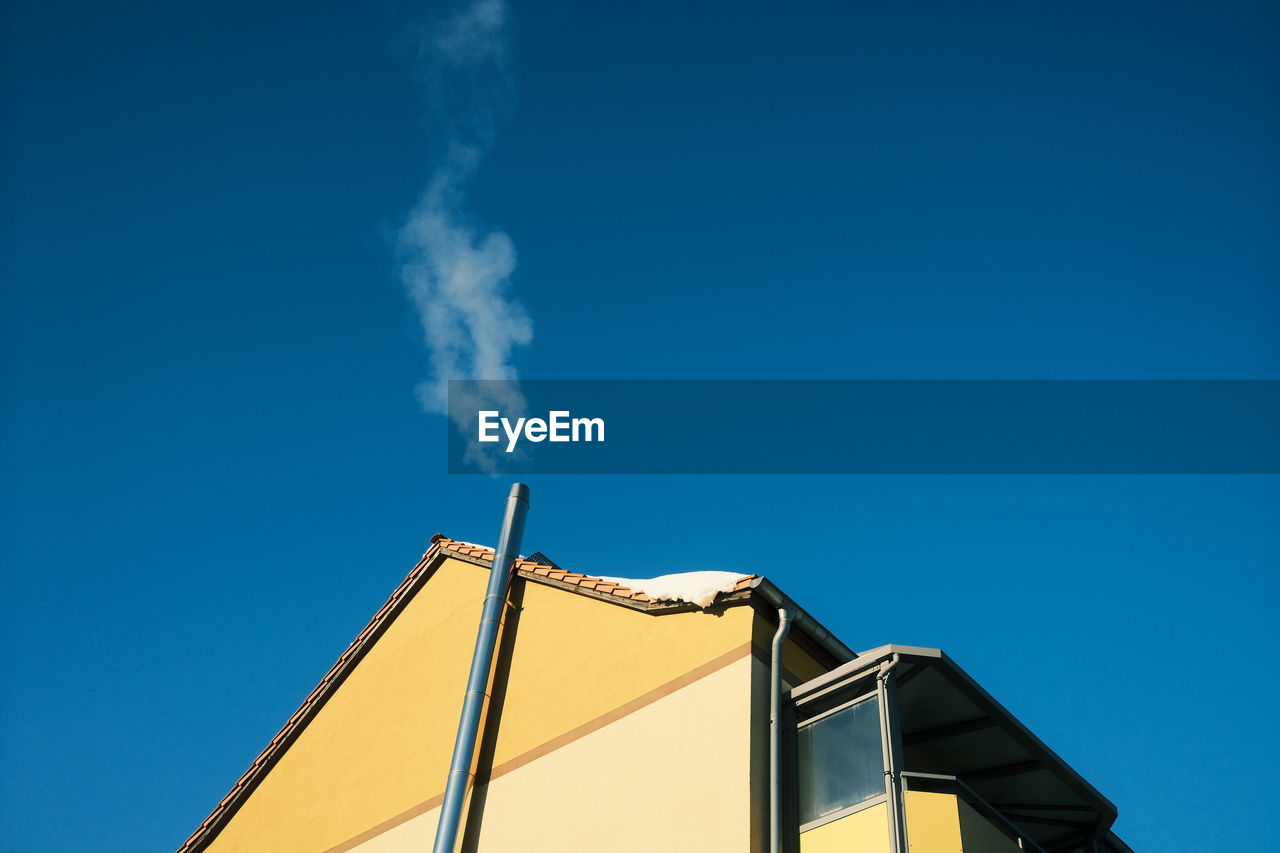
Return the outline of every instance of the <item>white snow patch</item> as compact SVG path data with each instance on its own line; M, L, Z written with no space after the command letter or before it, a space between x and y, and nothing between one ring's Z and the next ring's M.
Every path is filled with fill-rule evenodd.
M731 572L717 571L696 571L683 573L668 574L650 579L639 579L615 577L600 577L605 581L615 583L647 596L656 601L686 601L701 607L708 607L719 593L732 591L739 580L747 576Z

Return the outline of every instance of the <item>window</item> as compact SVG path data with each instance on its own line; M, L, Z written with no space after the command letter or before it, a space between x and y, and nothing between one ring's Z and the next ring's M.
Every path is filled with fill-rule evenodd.
M885 793L885 786L878 702L873 695L850 706L821 717L797 730L797 755L799 810L799 821L802 825Z

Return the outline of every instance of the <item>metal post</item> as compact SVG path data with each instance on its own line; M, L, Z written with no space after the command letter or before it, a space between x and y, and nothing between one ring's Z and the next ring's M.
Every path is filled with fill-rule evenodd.
M769 764L770 853L782 853L782 835L781 748L783 663L782 659L783 647L791 626L792 618L790 602L785 600L778 609L779 624L772 641L771 650L770 717L769 746Z
M518 554L528 507L528 487L518 482L512 486L506 506L482 611L474 653L432 853L453 853L457 840L463 808L472 773L472 765L478 732L487 694L493 659L511 577L511 569Z
M891 847L893 853L908 853L906 827L901 789L900 765L901 761L900 734L898 730L893 680L893 670L899 662L899 656L895 654L892 661L882 663L876 679L882 738L882 756L884 765L885 785L890 825Z

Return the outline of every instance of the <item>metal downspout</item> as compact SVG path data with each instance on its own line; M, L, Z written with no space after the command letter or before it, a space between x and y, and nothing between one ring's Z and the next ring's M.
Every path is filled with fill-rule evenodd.
M514 483L510 489L482 611L474 653L432 853L453 853L457 840L463 808L472 774L472 765L478 732L487 694L493 659L510 582L512 565L518 554L528 507L529 489L524 484Z
M782 698L783 672L782 653L784 643L791 627L793 603L784 598L778 609L779 623L771 644L770 677L769 783L770 833L770 853L782 853L782 840L783 832L781 776Z
M894 653L892 660L882 663L876 681L882 736L882 749L891 840L892 853L907 853L906 827L902 807L901 780L899 763L897 725L893 706L893 669L899 664L900 656Z

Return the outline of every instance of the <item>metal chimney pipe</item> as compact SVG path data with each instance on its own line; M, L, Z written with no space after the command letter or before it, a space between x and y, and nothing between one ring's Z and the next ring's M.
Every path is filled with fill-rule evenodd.
M478 634L433 849L433 853L454 853L470 778L477 737L487 694L493 659L512 573L512 566L518 554L529 504L529 488L524 484L516 483L511 486L496 548L478 630Z

